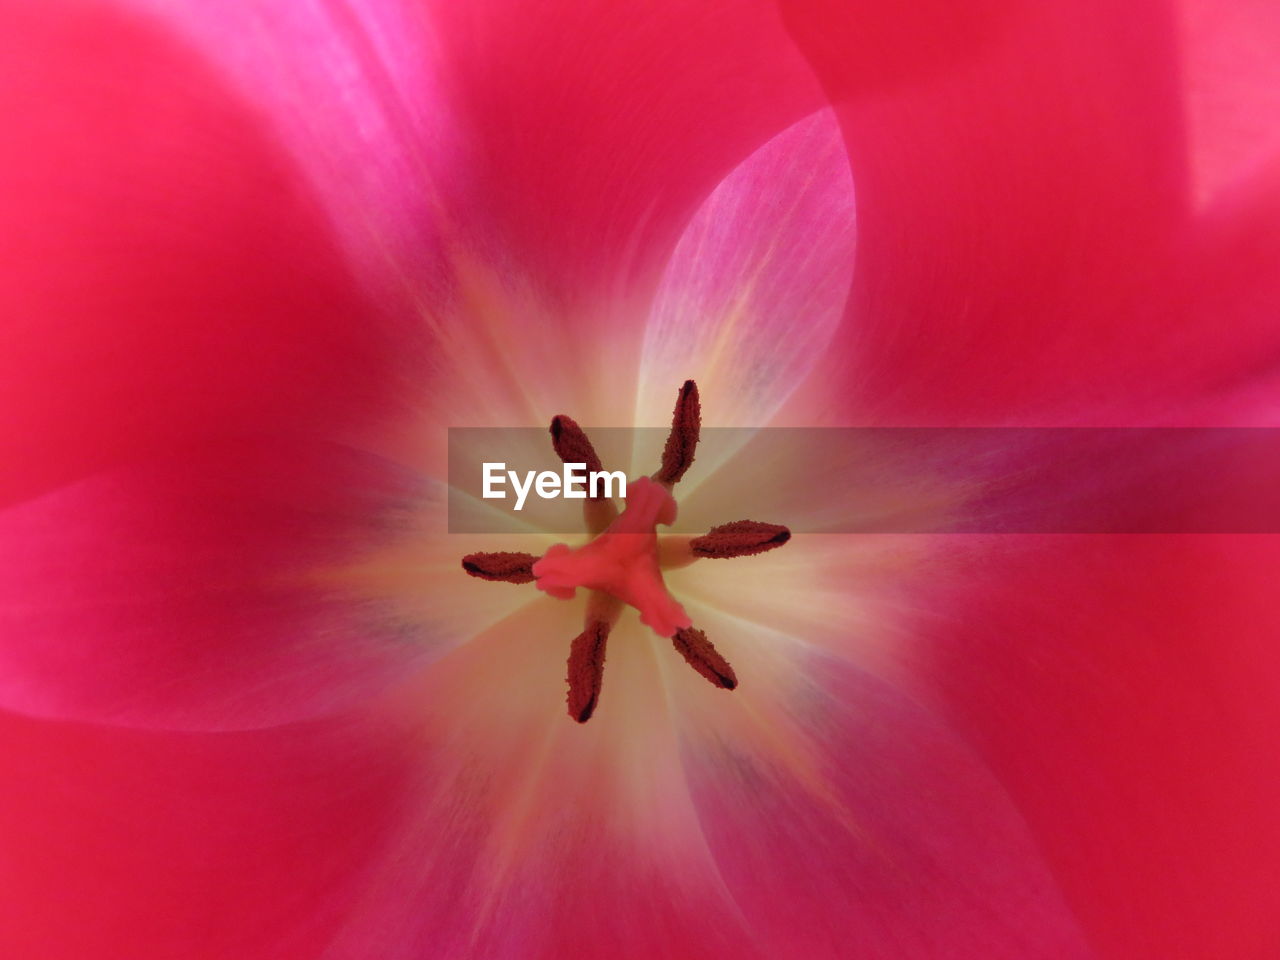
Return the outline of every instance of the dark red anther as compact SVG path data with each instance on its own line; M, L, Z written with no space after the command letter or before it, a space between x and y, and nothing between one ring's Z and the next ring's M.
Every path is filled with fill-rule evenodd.
M730 690L735 689L738 683L735 673L730 665L707 638L704 632L692 627L679 629L672 638L675 647L693 668L716 686Z
M535 577L532 571L532 566L539 558L531 554L516 552L482 552L467 555L462 560L463 569L472 576L487 580L522 584L534 581Z
M599 620L593 620L582 633L573 640L568 661L568 679L569 691L567 697L568 713L577 722L584 723L591 717L597 705L601 691L607 641L611 627L609 623Z
M584 431L572 418L564 415L558 415L551 420L550 431L555 451L564 463L585 463L587 472L598 472L603 469L601 461ZM589 497L589 499L603 499L603 497Z
M741 520L713 527L708 533L692 540L690 546L695 556L707 558L733 558L754 555L774 549L788 542L792 534L786 526L749 520Z
M686 380L680 390L673 414L672 427L663 451L661 468L653 479L669 486L679 481L693 463L701 427L699 393L694 380Z

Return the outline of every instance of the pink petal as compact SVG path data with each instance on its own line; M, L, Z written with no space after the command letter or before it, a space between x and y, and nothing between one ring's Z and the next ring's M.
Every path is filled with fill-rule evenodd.
M683 754L707 844L725 886L751 924L766 956L773 958L1090 956L1080 931L1019 812L993 775L956 732L928 715L904 694L829 656L799 652L791 641L765 630L740 629L718 641L755 682L744 682L730 703L680 696ZM769 663L792 679L783 685L770 680ZM675 696L687 693L683 678L675 677Z
M421 705L430 735L402 834L392 838L331 953L355 959L372 941L387 960L410 960L426 953L547 958L738 956L753 958L834 957L931 955L947 944L972 956L1083 955L1080 936L1021 818L990 773L948 730L879 682L826 656L796 650L784 636L699 610L753 680L732 694L712 690L666 645L624 619L612 635L602 703L590 724L580 728L563 717L564 654L581 621L569 605L545 601L496 626L434 665L410 700Z
M376 302L416 321L418 328L400 339L408 364L439 347L452 361L404 385L400 399L453 424L540 423L551 413L591 409L603 423L630 423L638 384L635 362L652 289L685 223L716 183L756 146L821 104L820 91L769 2L742 0L695 9L682 2L649 3L640 17L621 7L569 0L534 7L505 0L425 5L407 2L300 3L128 0L177 29L221 68L235 88L263 111L327 212L346 259ZM444 455L413 427L379 439L378 450L436 473Z
M659 0L636 8L575 0L532 5L516 0L482 0L462 5L445 0L432 4L450 84L478 150L475 183L484 199L484 210L507 243L503 256L533 268L557 302L582 303L592 294L619 295L629 277L652 279L694 207L731 166L762 141L820 104L818 88L782 27L773 4L751 0L692 6L680 0Z
M554 309L580 303L600 320L600 297L617 295L634 276L649 282L690 210L730 165L765 138L820 103L818 88L768 2L741 0L696 10L673 0L647 4L641 16L621 7L569 0L536 6L505 0L466 3L356 0L345 4L197 1L176 6L159 0L130 0L175 24L214 57L272 114L283 137L304 163L376 284L408 307L430 289L430 313L441 314L441 298L461 298L479 270L504 283L526 283Z
M309 960L320 955L348 915L366 862L392 828L408 768L418 757L412 725L368 715L265 731L212 735L96 728L0 714L0 777L6 785L0 818L5 853L0 859L0 954L46 960L156 960L180 957L186 960Z
M270 442L201 445L166 458L82 480L0 512L0 693L4 706L46 716L201 729L242 729L329 712L379 690L452 637L420 619L409 628L395 611L339 572L353 561L395 541L404 527L401 516L421 498L420 485L382 462L335 445Z
M1218 191L1198 214L1180 250L1173 277L1149 307L1187 330L1214 328L1218 336L1185 337L1166 343L1154 359L1179 370L1184 381L1200 386L1202 395L1195 409L1179 412L1184 422L1262 426L1280 423L1280 328L1275 320L1280 299L1280 275L1275 268L1280 259L1280 161L1275 160Z
M935 544L936 560L923 570L912 644L902 654L989 763L1019 806L1095 946L1103 956L1262 956L1274 942L1269 878L1280 855L1280 833L1274 813L1280 803L1280 767L1273 746L1280 734L1280 715L1273 692L1280 679L1274 575L1280 556L1280 539L1267 536L954 537Z
M421 4L388 0L331 3L308 0L284 4L261 0L183 0L117 0L162 23L199 51L234 91L265 118L273 138L324 210L331 234L366 291L386 307L414 317L416 329L399 344L401 350L415 348L453 293L456 278L445 247L458 241L455 203L465 200L465 146L459 137L458 121L442 87L434 31Z
M397 345L396 325L371 309L337 254L323 216L259 119L234 97L194 52L152 26L100 6L56 2L39 6L5 4L9 25L0 41L0 89L8 143L1 162L8 196L0 210L0 313L4 318L4 349L0 360L0 441L5 455L0 504L115 464L211 436L282 433L352 436L393 415L404 351Z
M380 959L412 960L435 955L547 960L557 958L733 956L766 959L754 944L753 924L725 893L704 843L684 781L656 657L664 656L688 671L672 647L626 617L611 634L602 701L590 723L580 726L564 715L565 661L572 638L581 630L581 609L545 598L437 662L408 699L419 705L429 736L422 749L422 774L404 800L405 822L365 879L364 895L348 913L349 923L330 952L336 957L360 960L375 943Z
M1149 376L1176 385L1177 373L1148 363L1150 341L1178 335L1148 313L1133 317L1132 304L1148 292L1187 207L1174 32L1163 3L1054 2L1030 4L995 2L937 17L941 3L919 6L798 2L784 4L788 24L839 108L858 194L859 248L847 328L827 375L861 422L1043 422L1047 410L1074 411L1083 399L1121 408L1131 384Z
M835 114L826 109L788 128L758 149L718 185L688 224L665 270L646 329L636 410L641 423L659 423L669 413L672 384L696 378L711 424L753 427L766 425L823 356L842 318L852 278L855 230L854 186ZM714 464L701 463L698 480L706 481Z
M1182 32L1188 101L1188 119L1192 169L1198 201L1210 201L1219 191L1248 176L1280 150L1280 63L1274 55L1280 40L1280 11L1267 0L1182 0L1178 5Z

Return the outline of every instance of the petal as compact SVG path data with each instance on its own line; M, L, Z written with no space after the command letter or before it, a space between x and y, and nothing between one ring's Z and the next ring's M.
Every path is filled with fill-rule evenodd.
M197 729L242 729L330 712L381 689L458 637L447 630L448 617L407 622L356 577L337 573L417 532L403 521L423 496L418 483L383 461L333 445L273 442L209 445L71 484L0 513L0 698L6 706L44 716Z
M544 599L491 628L434 665L409 699L424 706L430 738L402 832L388 844L331 955L355 960L375 941L388 960L409 960L427 951L483 956L557 957L847 956L850 942L866 955L928 955L952 940L982 955L1018 956L1039 945L1065 957L1082 953L1079 937L1022 823L991 776L945 729L881 684L829 658L796 653L779 634L725 620L716 622L720 635L751 676L748 698L709 688L670 648L624 617L611 638L600 706L587 726L574 725L563 713L564 659L582 611ZM822 683L807 685L796 666Z
M1274 267L1280 256L1280 157L1273 157L1268 163L1217 192L1197 216L1181 250L1175 276L1152 306L1167 317L1199 320L1202 326L1215 328L1220 334L1169 343L1160 359L1167 365L1177 364L1186 380L1201 385L1201 409L1183 414L1184 418L1215 425L1272 425L1280 421L1276 387L1280 371L1280 327L1275 320L1280 301L1280 280Z
M542 598L433 665L411 698L422 706L429 736L423 747L423 771L406 803L402 832L387 846L331 955L346 960L364 958L373 942L386 960L415 960L425 955L550 958L737 956L766 960L752 944L751 918L743 916L721 886L690 803L654 657L680 658L670 647L626 616L611 635L600 703L590 723L578 725L565 715L565 662L572 638L582 629L582 606Z
M532 6L515 0L490 0L462 5L445 1L432 4L451 85L478 149L476 180L488 216L498 223L514 260L533 265L558 302L582 302L585 293L618 295L629 276L646 278L661 265L693 208L728 169L759 143L818 105L820 96L812 76L782 28L772 4L751 0L693 7L679 0L649 2L640 15L628 8L577 0Z
M104 958L215 960L304 960L320 956L358 894L362 869L394 823L405 775L417 758L415 727L401 716L371 714L274 730L211 735L99 728L0 715L0 777L6 785L0 816L4 853L0 861L0 950L5 956L65 960Z
M391 260L402 284L435 286L434 295L455 295L458 289L440 289L420 246L444 238L447 286L475 282L474 270L490 275L485 283L532 279L531 294L550 298L553 309L616 292L633 271L640 275L659 265L690 209L729 166L759 142L821 102L817 87L768 2L740 0L699 11L672 0L647 5L642 17L612 6L572 0L534 7L506 0L459 4L361 0L346 3L192 2L176 5L157 0L130 0L179 26L219 61L276 118L283 136L305 161L321 194L362 236L353 243Z
M459 181L466 159L457 119L443 89L435 33L421 4L388 0L333 3L311 0L282 4L261 0L182 0L121 0L182 37L214 65L225 83L264 117L274 141L284 150L327 217L331 234L365 289L389 310L403 311L423 328L398 344L402 350L420 349L423 332L439 321L455 280L446 247L459 240L448 206L463 200L467 185Z
M0 357L0 447L3 451L0 504L113 465L207 436L292 433L337 437L357 435L392 417L403 352L395 347L394 325L369 306L337 253L323 216L266 129L194 52L149 24L100 5L56 2L39 6L5 3L7 27L0 41L0 98L8 144L1 163L7 192L0 210L0 301L5 347Z
M471 269L461 288L468 299L466 324L449 330L448 343L458 374L433 390L433 400L454 425L531 424L564 412L586 425L632 425L643 379L637 365L653 290L683 228L715 185L759 145L822 102L810 73L782 28L772 4L749 0L695 7L675 0L646 4L642 17L620 7L569 0L539 7L503 0L435 5L450 95L477 150L471 164L468 222L482 224L485 251L499 250L496 277L491 266ZM671 405L665 397L653 416L665 416Z
M555 414L586 411L595 423L630 423L637 384L635 362L649 299L659 273L691 213L729 169L763 141L821 104L820 91L768 1L744 0L697 10L675 0L646 5L643 17L613 6L570 0L536 7L500 0L464 4L392 2L298 3L129 0L179 30L223 70L237 90L260 106L327 212L346 258L377 303L421 323L399 341L407 362L429 371L402 388L399 401L454 425L539 424ZM445 456L434 438L416 424L377 439L378 450L439 476ZM429 359L436 349L451 358L447 366Z
M1224 3L1207 0L1182 0L1178 5L1181 20L1188 100L1192 169L1198 201L1210 202L1218 192L1254 170L1280 149L1280 65L1273 54L1280 41L1280 12L1266 0L1233 0Z
M672 676L673 695L679 697L684 760L707 843L726 886L771 957L1083 957L1091 955L1022 817L993 775L955 732L928 715L905 694L838 660L800 651L792 640L752 623L725 619L720 643L745 679L733 698L720 702L693 696L687 678Z
M1091 939L1103 956L1265 956L1274 940L1266 881L1280 855L1280 835L1273 812L1280 801L1280 767L1271 748L1280 732L1280 715L1272 691L1280 680L1273 571L1280 556L1280 539L1270 536L952 537L935 544L935 559L921 568L911 642L901 654L991 766L1024 814Z
M1150 374L1165 382L1177 375L1144 362L1150 340L1175 335L1148 313L1133 317L1132 304L1147 292L1185 215L1186 197L1174 34L1163 2L985 3L975 15L932 16L939 4L906 8L797 1L784 5L787 22L839 109L858 191L859 245L847 327L827 366L828 397L844 396L851 417L889 423L1042 421L1049 409L1077 411L1084 397L1103 409L1121 405L1132 382ZM937 66L915 70L925 58Z
M687 377L697 381L710 424L750 427L765 426L823 354L843 315L852 274L855 230L854 187L835 115L826 109L790 127L757 150L716 187L687 226L664 273L646 329L636 406L638 423L659 423L670 407L670 391Z

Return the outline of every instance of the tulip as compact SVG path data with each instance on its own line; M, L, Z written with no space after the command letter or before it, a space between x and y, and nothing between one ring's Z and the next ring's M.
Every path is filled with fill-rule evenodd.
M831 487L812 462L754 463L751 442L722 456L695 455L694 413L682 387L670 442L659 459L607 464L641 492L615 520L644 526L635 552L622 549L606 497L581 504L588 541L525 523L512 536L450 533L446 427L550 427L563 460L597 469L591 427L663 425L677 384L694 381L704 426L1269 426L1276 411L1274 59L1255 52L1280 25L1262 3L657 1L642 6L556 0L2 0L0 109L5 120L0 301L0 952L6 957L419 960L427 957L1257 957L1274 948L1270 878L1280 857L1274 535L811 534L837 528L882 489ZM679 503L750 503L751 519L728 515L697 538L648 538ZM623 558L645 569L644 591L599 574Z

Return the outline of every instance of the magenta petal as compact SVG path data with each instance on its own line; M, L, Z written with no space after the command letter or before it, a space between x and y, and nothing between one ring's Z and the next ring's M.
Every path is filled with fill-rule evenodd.
M728 896L705 847L686 788L658 664L667 663L710 691L665 642L624 620L610 645L604 695L590 723L580 726L564 715L565 657L574 634L582 629L581 610L544 599L482 634L433 665L405 699L426 721L420 775L403 796L401 829L380 851L379 863L364 878L364 895L352 909L332 956L363 960L374 943L380 960L420 960L424 957L490 957L517 960L724 957L771 960L755 946L753 926Z
M688 223L664 271L645 330L637 408L642 418L655 417L666 408L666 382L696 377L710 424L764 427L823 358L842 319L853 274L855 242L855 188L837 119L831 110L822 110L786 129L753 152L716 186ZM700 472L704 480L711 464L703 462Z
M439 1L431 4L449 88L468 124L468 137L477 150L471 173L479 213L503 239L502 256L530 268L554 302L589 303L598 295L616 296L630 279L652 280L692 210L730 166L767 138L822 103L813 77L784 30L772 5L748 0L692 5L682 0L653 0L640 11L631 6L576 0L531 4L518 0Z
M1189 132L1196 198L1204 202L1243 176L1248 177L1280 151L1280 60L1274 54L1280 43L1280 9L1268 0L1183 0L1177 5L1181 14L1185 78L1188 94Z
M0 702L11 708L52 717L201 729L248 728L328 712L379 689L428 654L430 636L400 636L391 615L344 589L332 571L396 535L397 512L420 496L416 484L385 462L332 445L270 441L204 447L74 483L0 513Z
M437 45L425 6L412 0L344 0L340 3L312 2L280 3L273 0L185 0L117 0L147 13L199 51L224 76L227 86L267 120L272 135L326 215L331 234L365 290L382 305L420 319L425 294L437 312L457 281L444 247L458 242L468 210L460 207L471 188L464 180L467 163L456 117L442 84Z
M1180 380L1199 388L1195 407L1181 414L1188 421L1213 425L1274 425L1280 415L1280 330L1275 319L1280 298L1280 212L1280 162L1274 161L1219 192L1194 220L1171 279L1151 305L1152 313L1163 317L1168 326L1186 333L1168 343L1154 358L1164 368L1177 370Z
M175 5L159 0L130 0L174 25L226 66L248 96L259 98L347 232L353 250L387 294L413 305L413 287L431 287L437 304L474 280L475 261L497 261L508 281L527 277L554 305L592 303L632 279L651 280L690 210L729 166L770 135L822 103L818 86L768 3L741 0L693 8L679 0L648 2L641 17L625 6L570 0L534 5L512 0L416 3L411 0L348 0L342 3L203 2ZM439 241L447 247L444 264L435 261Z
M4 348L0 352L0 505L132 458L146 458L201 437L289 432L345 438L394 418L404 365L403 328L372 308L340 256L324 214L262 120L195 51L153 24L104 5L52 1L44 5L4 3L6 29L0 33L0 105L7 137L0 164L6 195L0 211L0 313Z
M847 334L832 362L844 364L845 393L859 417L899 423L1002 422L1065 406L1077 409L1082 395L1122 402L1134 380L1149 373L1148 344L1168 334L1160 318L1133 310L1135 300L1148 292L1188 206L1175 36L1167 5L1157 0L1118 4L1100 0L984 4L994 16L933 18L934 7L795 1L784 4L789 25L837 105L849 150L858 197L858 252ZM947 68L927 70L899 58L902 51L920 51Z
M707 845L728 890L752 926L765 955L776 960L841 960L848 957L1090 957L1083 937L1017 808L994 776L958 735L899 692L844 662L821 654L802 654L807 679L759 712L736 703L686 711L683 755ZM752 697L749 680L734 696Z
M1280 764L1273 746L1280 738L1280 708L1274 692L1280 683L1280 610L1275 601L1275 571L1280 563L1280 538L1265 536L1084 536L1056 537L950 538L937 543L939 565L929 573L932 613L917 621L905 659L921 662L920 681L944 700L944 709L990 764L1017 803L1100 954L1109 957L1160 956L1264 957L1275 944L1269 881L1280 856Z
M0 714L0 780L6 785L0 809L0 956L48 960L311 960L322 955L359 895L364 865L390 831L407 772L418 757L412 726L371 716L234 734L196 734L97 728Z

